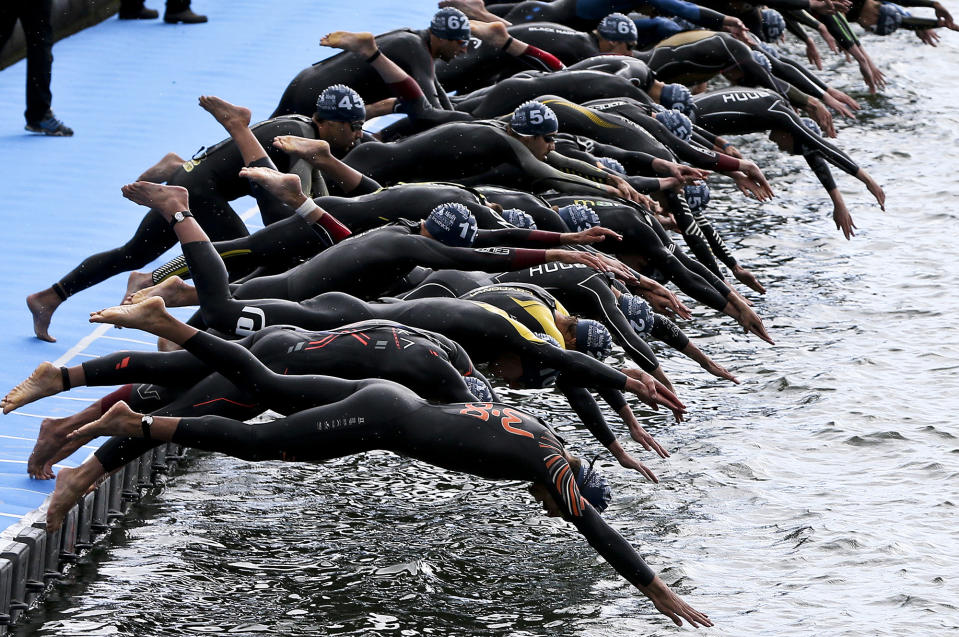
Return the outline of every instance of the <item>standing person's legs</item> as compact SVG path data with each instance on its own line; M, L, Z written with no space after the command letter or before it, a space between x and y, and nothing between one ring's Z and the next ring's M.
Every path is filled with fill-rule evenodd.
M51 20L52 0L38 0L31 2L22 2L20 12L21 23L25 33L27 56L26 108L25 115L28 130L54 136L71 136L73 131L54 118L51 108L52 95L50 88L51 77L53 36Z
M181 22L187 24L203 23L207 22L207 16L197 14L190 9L191 0L166 0L166 5L164 17L165 22L174 24Z

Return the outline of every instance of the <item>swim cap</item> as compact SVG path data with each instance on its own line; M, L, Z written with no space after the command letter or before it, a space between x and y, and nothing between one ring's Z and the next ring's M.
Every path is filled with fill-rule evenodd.
M618 300L618 305L630 324L637 333L645 337L649 335L652 329L654 320L653 311L648 302L641 298L627 293L623 293Z
M786 25L783 16L776 10L767 8L761 11L761 27L759 33L761 39L767 42L773 42L779 39L785 31Z
M611 490L607 482L604 477L591 463L588 468L582 461L576 476L576 482L579 489L580 493L598 512L602 513L608 506L612 498Z
M366 113L363 100L357 92L351 88L342 84L335 84L324 89L320 94L316 103L316 118L321 120L345 122L364 121Z
M603 18L597 28L598 34L605 39L614 42L620 42L635 43L638 39L638 32L635 23L625 15L621 13L612 13Z
M514 132L526 136L535 136L552 134L558 132L558 122L554 112L547 105L534 101L529 101L522 104L515 109L510 120L510 126Z
M626 171L623 165L616 159L608 157L597 157L596 160L606 168L614 172L622 175L626 175Z
M505 220L516 227L534 230L537 229L536 224L531 216L525 212L517 208L511 208L509 209L504 209L500 214Z
M580 232L588 229L592 227L600 225L599 217L593 209L582 204L571 204L561 208L557 211L559 215L568 228L573 232Z
M753 59L768 72L772 74L772 67L771 63L769 59L765 54L765 53L759 50L752 50L751 53Z
M477 233L477 223L475 218L464 204L450 202L438 205L430 213L424 223L427 231L437 240L447 245L455 247L467 247L472 245Z
M445 7L435 13L430 24L429 31L438 38L463 42L470 39L471 33L469 21L468 17L458 9L450 7Z
M687 87L681 84L673 83L665 85L662 89L660 98L660 102L663 107L681 112L688 116L694 112L694 106L691 93Z
M822 137L822 131L820 127L817 122L812 119L808 117L800 117L800 120L805 127L816 134Z
M490 388L487 384L475 376L465 376L464 379L469 390L478 401L483 402L494 402L494 397Z
M609 354L612 348L612 339L608 330L603 324L591 319L578 319L575 330L576 338L576 349L581 352L599 360L605 359Z
M692 212L697 212L705 208L710 200L710 190L707 184L703 183L701 184L692 184L684 187L684 192L685 198Z
M772 45L758 40L757 44L760 49L770 57L778 59L780 55L779 51Z
M667 110L656 113L655 118L661 123L673 134L686 142L691 138L692 130L692 124L689 118L684 114L675 110Z
M880 5L877 22L873 29L876 34L881 36L890 35L898 29L901 24L903 16L906 12L897 5L890 3Z

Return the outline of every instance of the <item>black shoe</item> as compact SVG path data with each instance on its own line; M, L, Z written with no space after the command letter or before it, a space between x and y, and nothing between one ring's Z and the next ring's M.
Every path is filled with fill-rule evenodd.
M189 24L204 23L208 21L207 16L194 13L191 9L187 9L182 11L173 13L166 13L164 16L164 21L173 24L180 23Z
M122 20L138 20L155 19L159 17L159 12L156 10L147 8L141 6L139 9L133 12L128 12L120 11L118 14L118 18Z
M36 123L26 122L25 130L32 132L50 136L73 136L74 131L68 127L55 117L52 112L48 111L47 116L42 120Z

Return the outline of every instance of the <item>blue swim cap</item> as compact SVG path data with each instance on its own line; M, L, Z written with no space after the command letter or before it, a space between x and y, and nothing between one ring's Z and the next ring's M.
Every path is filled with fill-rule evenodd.
M474 376L465 376L464 379L469 390L478 401L483 402L494 402L494 396L489 386L485 382Z
M618 300L618 305L630 324L637 333L645 337L649 335L652 329L654 321L653 311L648 302L641 298L627 293L623 293Z
M557 211L559 215L568 228L573 232L580 232L601 224L599 218L594 209L582 204L571 204L561 208Z
M536 224L531 216L525 212L517 208L511 208L509 209L504 209L500 214L505 220L516 227L534 230L537 229Z
M529 101L522 104L515 109L510 120L510 127L515 133L526 136L534 136L554 134L558 131L558 123L555 113L547 105L534 101Z
M577 350L601 361L608 356L612 348L612 339L608 330L603 324L591 319L578 319L575 330Z
M591 465L587 467L586 464L581 462L580 468L576 476L576 482L579 489L580 493L598 512L602 513L608 506L612 498L611 490L604 476L596 469Z
M365 121L365 106L363 100L357 92L351 88L342 84L335 84L324 89L320 94L316 103L316 118L320 120L346 122Z
M678 111L689 116L694 112L694 105L691 93L687 87L681 84L673 83L665 85L662 89L660 99L660 104L667 109L670 109Z
M638 41L638 32L635 23L628 17L621 13L612 13L603 18L597 27L597 31L599 35L608 41L634 43Z
M765 54L765 53L759 50L752 50L751 55L755 62L756 62L766 70L767 72L772 73L772 67L771 63L769 59Z
M800 120L805 127L816 134L822 137L822 131L820 127L817 122L812 119L808 117L800 117Z
M767 8L761 11L761 26L759 34L761 39L767 42L773 42L779 39L786 29L786 24L782 15L776 10Z
M885 3L880 5L877 22L873 29L876 34L881 36L890 35L900 27L903 16L908 14L904 9L892 3Z
M780 56L779 52L773 45L760 41L756 43L760 49L770 57L778 59Z
M606 168L620 175L626 175L626 171L623 165L616 159L608 157L597 157L596 160Z
M692 130L692 124L689 118L684 114L675 110L667 110L656 113L655 118L661 123L673 134L686 142L691 138Z
M475 218L464 204L450 202L438 205L430 213L424 223L426 229L436 240L453 247L467 247L473 245L477 232L477 223Z
M471 33L469 21L468 17L458 9L450 7L445 7L435 13L430 24L429 31L438 38L457 41L466 41L470 39Z
M703 183L701 184L692 184L684 187L684 192L685 198L692 212L697 212L704 209L710 200L710 190L707 184Z

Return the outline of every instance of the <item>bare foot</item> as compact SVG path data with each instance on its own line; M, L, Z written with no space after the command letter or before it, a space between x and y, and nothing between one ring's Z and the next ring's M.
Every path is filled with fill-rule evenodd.
M181 346L174 342L162 337L158 337L157 344L157 350L163 352L168 352L181 350L183 349Z
M136 292L130 296L129 301L124 300L124 305L140 303L151 298L161 298L167 307L184 307L199 304L198 295L195 288L186 283L179 277L173 276L156 285L147 287Z
M452 7L460 10L468 17L475 20L481 20L487 22L499 22L508 25L509 23L494 14L487 11L483 0L441 0L437 5L442 8L447 7Z
M239 175L258 184L283 203L295 208L305 201L306 196L302 191L302 183L297 175L282 173L270 168L260 167L245 167L240 170Z
M155 183L163 183L169 180L177 169L187 161L175 153L171 152L165 155L162 159L142 173L137 179L137 181L145 181Z
M90 314L90 322L111 324L123 327L138 329L149 332L167 323L171 317L166 313L163 299L159 297L152 297L135 304L111 307Z
M59 528L67 514L90 486L83 477L82 467L76 468L62 468L57 476L55 489L51 495L46 515L46 528L48 532L52 532Z
M368 32L358 32L336 31L326 35L321 39L320 44L324 46L341 49L368 57L372 55L376 52L376 44L373 34Z
M63 390L63 383L60 369L47 361L39 365L29 377L11 390L0 402L4 415L26 404L57 393Z
M148 287L153 283L152 273L148 272L138 272L134 271L129 274L126 291L121 304L129 304L135 302L131 299L135 293Z
M153 208L164 214L168 221L176 211L189 210L189 193L185 188L178 186L170 186L141 181L125 185L121 189L123 196L135 203Z
M92 439L101 436L133 436L142 437L141 414L135 412L123 401L119 401L98 419L67 434L67 439L82 438Z
M470 23L471 34L476 36L482 41L497 48L501 48L510 37L505 24L501 22L487 22L471 20Z
M213 96L201 96L199 99L199 104L202 108L210 113L228 131L234 128L248 128L251 120L251 111L244 107L234 105L220 98Z
M273 141L273 146L295 157L302 158L315 167L322 167L323 163L331 158L332 154L328 142L316 139L311 139L289 135L276 136Z
M42 421L37 441L28 460L27 471L31 478L43 480L51 479L55 476L51 466L64 456L60 451L67 441L65 436L76 427L73 417L59 419L47 418Z
M52 316L57 307L62 303L62 299L57 294L52 287L30 295L26 299L27 306L33 316L33 320L35 335L41 340L52 342L56 342L56 339L50 335L48 331Z

